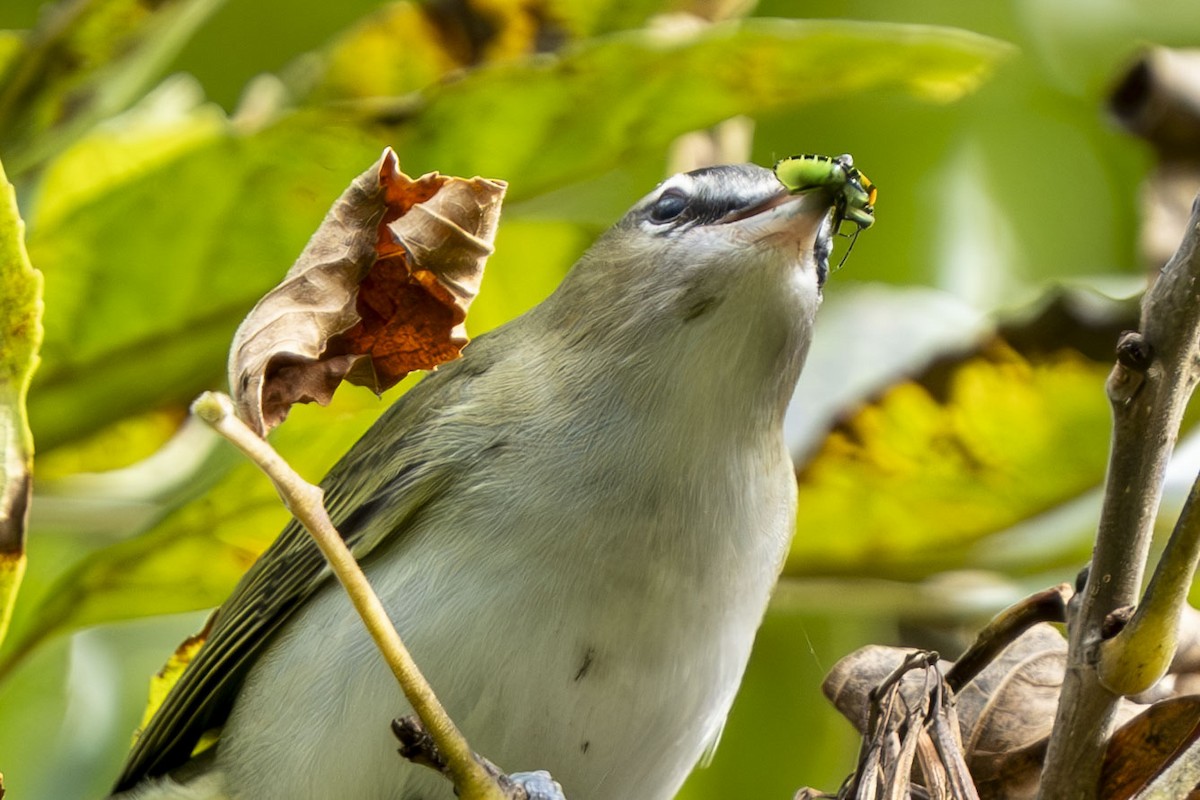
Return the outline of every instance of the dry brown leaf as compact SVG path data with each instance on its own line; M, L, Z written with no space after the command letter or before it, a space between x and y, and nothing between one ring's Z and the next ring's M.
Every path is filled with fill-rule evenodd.
M463 323L492 247L506 184L501 181L449 177L431 173L413 180L399 170L397 155L388 147L376 164L356 178L334 205L284 280L261 299L239 328L230 353L229 380L239 416L262 435L283 421L291 405L298 402L328 402L342 379L381 392L415 369L429 369L458 356L467 339Z
M1041 623L1026 631L956 695L955 704L966 763L981 799L1018 800L1035 797L1046 748L1055 717L1065 666L1067 643L1054 627ZM826 695L860 732L866 732L872 691L915 650L869 645L839 661L822 684ZM901 692L910 706L919 695L922 687L914 675L901 682ZM1117 711L1120 723L1130 719L1145 707L1125 701ZM939 662L939 668L948 668L950 662Z
M794 795L793 800L837 800L837 796L828 794L816 789L809 787L804 787Z
M1000 656L959 692L956 698L967 762L982 800L1017 800L1036 797L1046 750L1055 719L1066 664L1067 642L1053 626L1043 623L1032 627L1001 652ZM1142 707L1124 700L1118 708L1118 720L1122 722L1135 716Z
M1200 737L1200 697L1189 696L1165 700L1154 704L1119 728L1110 739L1106 753L1100 787L1102 800L1127 800L1135 796ZM1192 791L1185 800L1200 800L1200 791Z
M961 690L957 696L959 719L963 735L968 764L982 798L1033 798L1036 794L1048 738L1053 726L1065 668L1067 642L1051 625L1042 624L1033 627L1002 651L1000 656Z

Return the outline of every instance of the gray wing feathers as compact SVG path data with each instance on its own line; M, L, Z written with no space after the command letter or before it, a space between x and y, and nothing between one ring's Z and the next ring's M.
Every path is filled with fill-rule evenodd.
M330 575L326 561L304 530L294 519L239 583L228 601L215 613L207 641L133 745L114 790L126 790L147 777L161 775L187 762L202 734L223 724L249 665L291 615ZM427 444L440 412L461 399L466 381L447 380L456 369L443 369L426 379L392 407L363 439L338 463L323 482L330 518L360 560L385 537L400 535L420 509L437 500L472 457L470 452L430 454Z

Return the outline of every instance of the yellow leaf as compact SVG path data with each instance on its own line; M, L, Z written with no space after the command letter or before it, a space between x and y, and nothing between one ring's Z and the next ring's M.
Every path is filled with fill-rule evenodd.
M1055 506L1098 485L1105 470L1110 415L1103 387L1110 366L1066 349L1027 359L998 339L970 358L889 388L881 397L858 408L833 429L818 452L800 469L797 532L786 570L791 575L842 573L911 576L962 566L968 547L980 539Z
M200 632L184 640L175 650L164 665L150 680L147 706L143 715L139 728L144 727L160 706L171 688L207 639L212 619L210 615L209 620Z

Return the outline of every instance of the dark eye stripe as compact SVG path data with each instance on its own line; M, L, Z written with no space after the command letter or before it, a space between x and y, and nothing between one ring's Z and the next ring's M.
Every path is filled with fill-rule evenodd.
M656 235L676 235L692 228L725 221L736 212L753 208L770 199L772 195L784 191L784 187L770 170L751 165L727 165L699 169L670 178L623 220L623 224L652 226Z

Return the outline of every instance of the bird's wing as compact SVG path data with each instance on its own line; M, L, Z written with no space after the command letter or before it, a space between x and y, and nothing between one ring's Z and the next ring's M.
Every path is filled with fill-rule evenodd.
M166 697L131 749L114 791L127 790L145 778L163 774L187 762L202 734L223 724L249 668L276 632L331 575L323 556L300 524L293 520L241 580L229 599L217 611L206 642ZM467 452L431 454L426 444L436 432L438 412L460 400L462 380L454 381L452 373L471 372L469 367L439 370L398 401L331 471L323 482L326 505L334 524L360 561L381 539L402 535L421 510L442 495L472 456Z

